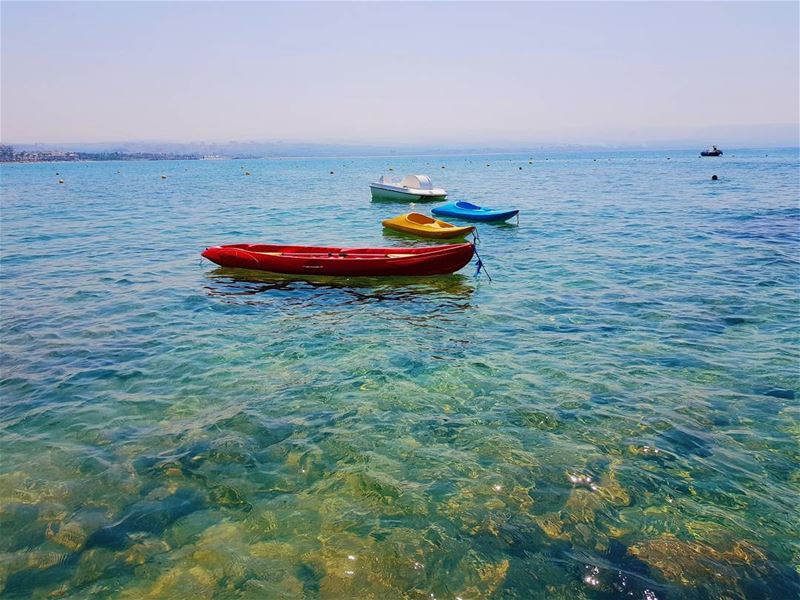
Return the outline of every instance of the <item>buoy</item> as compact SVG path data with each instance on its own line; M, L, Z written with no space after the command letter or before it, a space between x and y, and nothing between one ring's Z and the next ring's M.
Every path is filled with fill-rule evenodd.
M164 175L161 175L161 178L162 180L168 178Z
M671 157L667 157L667 160L671 160Z
M246 176L250 176L251 174L250 172L246 171L245 174Z
M522 170L522 168L520 165L519 170Z
M715 174L716 175L712 175L711 179L714 181L718 180L718 176Z
M330 171L330 174L333 175L334 173L334 171Z
M445 166L443 165L442 164L441 169L445 169Z
M58 183L61 184L65 183L64 182L64 180L63 179L59 179Z
M61 174L58 172L54 173L58 176Z
M395 170L394 169L390 167L388 170L391 171Z
M529 161L528 164L531 165L532 163L532 161Z
M489 167L491 165L487 163L486 166L487 167Z

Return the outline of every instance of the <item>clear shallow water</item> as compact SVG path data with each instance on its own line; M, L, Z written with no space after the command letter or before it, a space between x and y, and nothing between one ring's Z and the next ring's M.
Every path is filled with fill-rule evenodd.
M691 152L576 155L461 157L2 165L2 404L0 408L0 583L5 597L118 598L789 598L800 594L798 403L799 169L797 151L750 151L701 160ZM305 280L217 268L198 256L207 245L252 241L400 245L414 241L381 232L380 219L407 211L406 205L370 202L367 182L392 165L396 173L427 172L455 198L522 208L520 225L480 225L480 251L495 282L473 278L474 264L453 277L392 280Z

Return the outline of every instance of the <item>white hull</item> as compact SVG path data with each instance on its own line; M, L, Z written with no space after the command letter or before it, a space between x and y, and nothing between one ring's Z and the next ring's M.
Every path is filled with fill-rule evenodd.
M386 199L408 201L432 201L444 199L447 194L445 190L436 188L434 189L417 189L390 185L378 183L371 183L370 187L373 199Z

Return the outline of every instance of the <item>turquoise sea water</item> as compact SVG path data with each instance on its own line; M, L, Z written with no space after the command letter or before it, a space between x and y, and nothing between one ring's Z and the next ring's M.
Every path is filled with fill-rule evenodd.
M800 168L797 151L740 151L702 160L693 151L497 156L2 165L1 241L0 584L7 598L439 598L791 598L800 594L799 346ZM371 202L367 183L392 166L395 173L428 173L455 198L522 209L519 225L480 225L480 252L494 281L473 277L474 264L454 276L419 279L308 280L218 268L198 256L207 245L243 242L404 245L413 239L381 231L380 219L408 211L407 205Z

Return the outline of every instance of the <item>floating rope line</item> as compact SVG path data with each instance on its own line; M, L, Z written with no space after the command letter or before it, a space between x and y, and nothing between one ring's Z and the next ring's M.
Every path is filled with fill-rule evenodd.
M493 281L480 256L477 250L477 248L474 243L473 245L474 252L477 258L477 269L474 277L478 277L482 269L485 274L491 283Z

